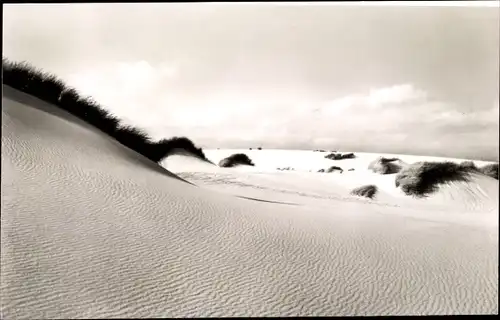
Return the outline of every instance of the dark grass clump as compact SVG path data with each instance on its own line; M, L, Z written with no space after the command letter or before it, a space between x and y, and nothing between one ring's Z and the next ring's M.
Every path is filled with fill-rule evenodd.
M47 73L31 65L27 61L19 62L11 62L7 59L3 57L2 66L2 80L4 84L48 102L55 104L58 100L61 93L66 87L62 80L59 79L55 76Z
M339 173L343 173L343 169L340 167L336 166L332 166L325 171L328 173L330 173L337 170L341 172Z
M455 163L447 161L448 162L417 162L405 168L398 173L395 179L395 183L396 187L400 187L406 195L411 195L417 197L425 197L437 191L440 185L455 181L469 181L472 170Z
M121 142L118 138L122 134L125 129L120 127L120 120L112 115L106 110L102 108L99 104L90 97L82 97L75 89L69 88L65 88L59 95L57 102L53 103L55 105L79 118L89 124L94 126L109 135L114 137ZM142 141L147 141L148 139L147 134L139 129L131 130L131 134L134 132L138 139L140 136Z
M481 173L488 176L498 180L499 178L499 164L497 163L493 163L495 164L488 164L484 166L479 169Z
M202 149L195 146L195 144L189 139L185 137L174 137L169 139L163 139L154 144L151 150L151 154L156 158L163 159L175 153L176 150L182 150L187 152L203 160L212 163L206 157Z
M257 150L262 150L262 148L260 147L258 147Z
M374 185L367 185L360 187L356 188L351 191L351 195L359 196L364 197L371 199L373 199L375 195L377 192L377 187Z
M478 171L479 171L479 169L475 164L473 161L464 161L459 164L462 168Z
M400 160L397 158L389 158L379 157L373 161L369 164L368 169L376 173L385 174L392 174L397 173L402 170L402 166L399 164L393 162L398 161Z
M240 165L243 165L254 166L254 164L252 161L246 154L238 153L239 154L234 154L228 157L223 159L219 162L219 166L222 167L232 167Z
M341 160L342 157L341 154L335 153L331 153L325 156L324 157L324 158L332 160Z
M2 80L4 84L54 105L102 131L112 137L125 146L153 161L158 162L170 155L174 149L183 149L208 162L201 148L197 148L192 141L184 137L175 137L171 139L164 139L157 142L152 142L149 136L141 129L126 125L122 125L119 119L111 114L90 97L83 97L73 88L66 86L62 80L33 66L26 62L12 62L4 57L2 61Z
M354 153L341 154L339 153L331 153L325 156L325 158L332 160L336 160L351 159L355 158L355 157Z
M319 169L318 171L319 173L323 173L326 171L323 169Z
M473 161L465 161L461 163L460 162L460 166L464 168L469 169L473 172L479 173L493 178L498 180L499 176L498 171L498 163L494 163L485 165L481 167L477 167Z

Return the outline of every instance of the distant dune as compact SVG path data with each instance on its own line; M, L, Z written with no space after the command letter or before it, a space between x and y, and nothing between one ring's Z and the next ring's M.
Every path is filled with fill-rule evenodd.
M356 169L338 174L319 174L314 172L333 163L320 152L286 150L204 150L202 155L170 143L166 159L151 141L144 144L144 136L133 128L118 131L119 120L107 116L96 108L82 109L89 105L68 94L69 103L63 107L54 100L59 87L49 81L30 88L10 86L30 78L29 72L19 79L4 77L2 104L2 191L0 312L2 319L143 318L178 317L267 317L498 314L498 180L474 171L465 179L449 180L423 199L406 195L395 183L396 175L383 175L369 171L368 164L379 156L396 157L411 165L418 162L449 161L459 164L465 159L435 159L428 157L355 153L356 157L342 160L342 167ZM242 152L256 165L227 168L214 165L228 156ZM376 191L372 200L352 195L350 191L362 185ZM474 161L479 168L491 163ZM295 170L278 171L285 166Z

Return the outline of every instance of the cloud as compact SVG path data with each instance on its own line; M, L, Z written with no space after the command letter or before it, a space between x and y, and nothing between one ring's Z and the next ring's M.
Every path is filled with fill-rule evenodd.
M372 88L367 91L323 101L305 98L292 94L270 94L268 90L246 92L237 86L225 85L214 86L211 91L191 96L177 90L177 85L183 75L182 65L177 62L150 63L146 61L126 62L122 61L110 64L103 68L89 69L73 74L68 78L69 82L84 93L89 94L127 122L143 127L158 139L175 135L186 135L204 145L209 144L213 147L233 146L240 140L243 148L248 144L262 144L269 148L274 147L286 148L301 147L341 148L367 151L421 153L467 156L474 152L489 152L488 156L493 157L498 147L498 102L490 108L477 109L472 112L459 105L433 98L424 90L408 83L379 88ZM456 138L460 136L460 145L455 144Z
M287 124L291 132L300 132L311 137L311 144L318 147L358 148L362 150L385 151L394 151L403 150L407 152L450 155L469 157L478 157L474 152L483 153L488 149L486 157L495 158L498 151L498 102L492 108L477 109L472 112L462 106L432 98L425 91L410 84L402 84L384 88L372 89L368 92L350 95L325 102L312 113L305 111Z

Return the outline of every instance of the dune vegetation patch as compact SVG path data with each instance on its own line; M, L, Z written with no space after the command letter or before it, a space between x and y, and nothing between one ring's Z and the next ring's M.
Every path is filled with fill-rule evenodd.
M498 180L499 178L499 164L497 163L491 163L493 164L488 164L480 168L479 171L483 174Z
M400 161L400 159L396 158L389 158L379 157L373 161L368 165L368 169L376 173L383 174L391 174L398 173L402 168L402 167L399 163L395 163L396 161Z
M495 163L487 164L481 167L479 167L472 161L464 161L459 164L462 168L463 168L491 177L498 180L499 175L498 172L498 163Z
M232 167L240 165L254 166L254 164L250 158L245 154L241 153L237 153L223 159L219 162L219 166L222 167Z
M364 186L363 186L353 189L350 194L352 195L369 198L369 199L373 199L374 198L376 194L378 189L377 188L375 185L366 185Z
M449 161L444 162L416 162L401 170L397 175L395 179L395 185L400 188L407 195L418 197L425 197L437 191L440 185L455 181L470 182L470 174L474 172L474 170Z
M330 167L325 171L328 173L330 173L336 171L340 171L340 173L343 173L344 170L340 167L336 166L332 166Z
M354 153L348 153L344 154L338 153L331 153L327 155L324 158L332 160L337 160L350 159L354 159L355 157Z
M461 166L463 168L479 171L479 169L475 164L473 161L464 161L459 164L459 166Z
M462 168L470 169L471 171L479 173L490 177L498 180L499 176L498 171L498 163L495 163L487 164L481 167L478 167L474 162L469 160L470 161L464 161L459 164Z
M181 148L208 162L201 148L197 148L192 141L185 137L176 137L169 139L163 139L157 142L153 142L146 132L139 128L122 124L120 120L111 114L98 103L90 97L84 97L75 89L68 86L60 79L54 75L33 66L27 62L12 62L3 56L2 67L2 78L3 84L47 102L73 115L112 137L125 146L153 161L158 162L171 155L173 150Z
M185 137L174 137L167 139L162 139L156 143L158 150L158 152L165 155L164 157L168 157L169 155L174 154L176 150L182 150L199 158L206 161L211 162L206 157L202 149L198 147L189 139Z

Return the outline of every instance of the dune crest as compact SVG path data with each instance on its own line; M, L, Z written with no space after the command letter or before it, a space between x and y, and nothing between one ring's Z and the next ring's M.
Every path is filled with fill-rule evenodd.
M192 141L185 137L175 137L154 142L145 131L139 128L124 124L116 117L112 115L90 97L84 97L75 89L67 86L63 81L54 75L37 68L26 62L13 62L4 57L2 62L2 78L3 84L38 98L71 114L107 134L119 142L154 162L159 162L172 154L172 150L184 149L202 160L209 161L205 156L201 148L197 148Z

